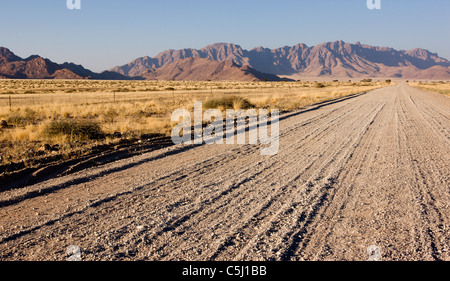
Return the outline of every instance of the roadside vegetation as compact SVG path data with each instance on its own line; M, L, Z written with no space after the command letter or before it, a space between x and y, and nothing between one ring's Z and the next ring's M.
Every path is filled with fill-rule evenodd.
M450 82L448 81L446 82L442 81L438 81L436 82L410 82L409 84L412 86L426 90L427 90L439 93L445 95L450 96Z
M203 101L203 108L234 109L263 108L290 111L328 100L391 85L391 81L331 82L205 82L159 81L102 81L80 80L0 80L0 165L21 162L28 166L33 165L34 159L51 155L62 155L67 159L87 153L94 147L107 144L112 145L121 143L125 140L131 142L144 140L149 135L169 136L174 124L169 120L174 109L183 108L193 111L194 101Z

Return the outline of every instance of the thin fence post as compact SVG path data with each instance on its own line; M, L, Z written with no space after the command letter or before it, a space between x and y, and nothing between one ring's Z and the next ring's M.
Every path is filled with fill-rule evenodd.
M9 106L10 112L12 109L12 104L11 95L9 95Z

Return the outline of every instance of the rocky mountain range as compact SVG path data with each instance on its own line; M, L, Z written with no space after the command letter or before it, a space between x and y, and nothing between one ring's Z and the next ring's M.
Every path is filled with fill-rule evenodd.
M88 79L111 80L124 80L131 79L116 72L105 71L101 73L95 73L83 67L83 66L72 63L68 63L58 64L37 55L33 55L24 59L17 56L7 48L0 47L0 78L8 79Z
M167 50L153 57L141 57L125 65L116 67L101 73L96 73L89 70L80 65L69 63L58 64L37 55L33 55L24 59L17 56L7 48L0 47L0 79L90 79L113 80L143 79L152 80L245 81L263 80L272 81L278 81L282 79L305 79L328 78L338 79L385 78L419 79L426 80L450 80L450 61L425 49L397 50L387 47L378 47L366 45L359 43L352 44L341 41L325 43L310 47L304 44L273 49L258 47L247 51L237 44L219 43L213 44L200 49Z
M238 45L225 43L217 43L198 50L194 49L168 50L161 53L154 57L141 57L125 65L114 67L110 71L131 77L146 77L148 73L156 72L161 68L176 63L189 58L201 58L219 62L231 61L237 66L244 66L259 72L294 78L334 77L339 78L377 78L434 79L450 79L450 61L440 57L435 53L419 48L406 51L385 47L378 47L366 45L359 43L352 44L341 41L325 43L310 47L304 44L273 49L258 47L247 51ZM164 75L164 79L177 78Z

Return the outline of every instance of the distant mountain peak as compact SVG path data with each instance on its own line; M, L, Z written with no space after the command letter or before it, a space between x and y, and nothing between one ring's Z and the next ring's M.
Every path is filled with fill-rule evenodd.
M229 47L238 49L242 47L241 46L236 44L231 43L219 42L218 43L214 43L206 46L201 49L214 48Z
M0 47L0 60L8 61L8 62L20 60L20 57L17 56L11 51L7 48L3 47Z

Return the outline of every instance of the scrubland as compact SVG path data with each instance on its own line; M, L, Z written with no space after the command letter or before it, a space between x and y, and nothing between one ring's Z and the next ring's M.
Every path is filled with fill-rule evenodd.
M223 109L255 108L278 109L282 111L291 111L320 102L391 85L387 82L233 82L136 81L54 80L0 80L0 164L8 164L14 162L23 162L27 165L33 165L33 159L55 154L71 157L87 153L94 146L119 143L125 139L132 141L139 141L149 135L157 135L168 136L175 124L170 121L173 110L181 108L193 110L194 101L204 101L204 107Z

